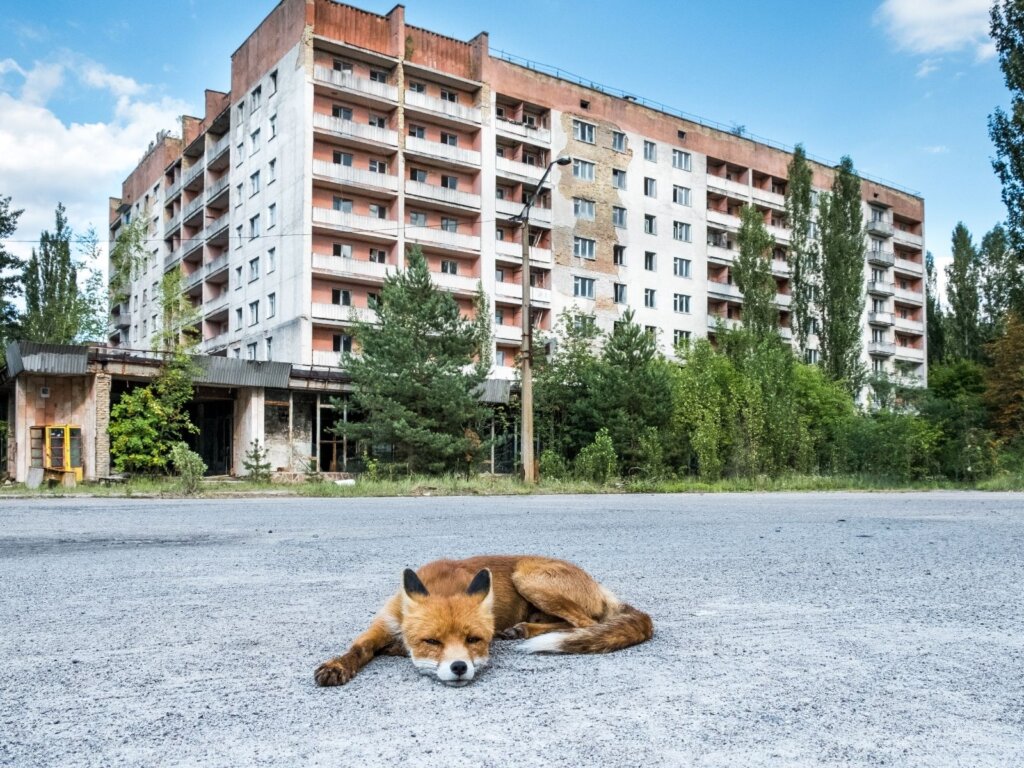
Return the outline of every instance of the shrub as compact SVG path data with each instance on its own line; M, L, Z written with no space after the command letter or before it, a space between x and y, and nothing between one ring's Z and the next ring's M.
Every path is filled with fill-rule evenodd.
M561 455L555 451L550 449L545 449L541 454L539 460L539 469L540 477L553 480L563 480L568 478L569 470L567 463Z
M664 451L660 433L655 427L646 427L640 435L638 447L636 474L639 478L653 480L660 479L666 475L665 468Z
M267 451L257 438L251 442L249 451L246 454L243 465L247 472L250 480L256 483L269 483L271 474L271 465L267 458Z
M598 431L593 442L585 446L580 452L575 461L575 473L579 478L602 484L606 484L616 476L617 458L612 440L607 429L603 428Z
M208 467L197 452L191 451L185 442L178 442L171 447L170 454L170 460L176 472L180 478L183 492L187 495L195 494Z

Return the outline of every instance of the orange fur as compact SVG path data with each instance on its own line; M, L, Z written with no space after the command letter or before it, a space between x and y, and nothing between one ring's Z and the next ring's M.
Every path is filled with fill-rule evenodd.
M346 653L321 664L314 674L318 686L344 685L376 655L406 652L417 667L451 684L464 684L472 680L477 669L488 661L490 643L494 637L535 639L530 650L569 653L606 653L651 639L654 625L648 615L620 602L579 567L565 561L535 556L481 556L458 561L442 560L426 564L417 573L407 572L403 588L390 598L366 631L357 638ZM542 642L535 638L555 632Z

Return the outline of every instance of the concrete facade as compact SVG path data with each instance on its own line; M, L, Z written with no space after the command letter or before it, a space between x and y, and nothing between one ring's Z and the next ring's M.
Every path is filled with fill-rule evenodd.
M182 140L161 136L112 202L111 238L129 217L150 213L153 251L126 304L115 307L110 343L117 347L148 348L158 327L153 291L164 270L179 269L201 318L204 353L336 368L350 341L346 330L354 318L373 320L376 294L386 272L403 268L408 247L420 245L439 286L453 293L468 316L479 283L494 307L495 378L513 378L520 337L521 280L532 280L533 323L542 337L570 307L592 312L606 331L631 307L638 322L658 333L661 349L670 356L678 338L712 335L718 324L742 321L742 296L730 277L742 204L759 209L778 246L774 267L782 337L790 338L790 279L784 206L788 152L640 102L634 97L587 86L490 55L486 32L466 43L407 24L403 5L381 16L327 0L283 0L233 55L231 94L208 93L206 116L183 119ZM866 178L862 185L869 249L865 264L864 361L874 372L925 383L924 270L924 201L917 195ZM521 274L521 229L511 221L551 160L572 157L572 166L555 166L531 213L531 275ZM814 163L814 187L828 190L832 169Z

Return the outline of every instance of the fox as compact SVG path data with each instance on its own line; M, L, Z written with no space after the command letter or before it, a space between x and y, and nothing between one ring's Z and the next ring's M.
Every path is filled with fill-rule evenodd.
M344 686L375 657L386 655L408 656L419 671L455 688L468 685L488 662L493 639L523 640L516 648L525 653L595 654L612 652L650 640L655 632L651 616L621 601L576 564L547 557L494 555L430 562L417 570L404 569L401 587L386 602L366 631L357 637L346 652L319 665L313 674L317 686Z

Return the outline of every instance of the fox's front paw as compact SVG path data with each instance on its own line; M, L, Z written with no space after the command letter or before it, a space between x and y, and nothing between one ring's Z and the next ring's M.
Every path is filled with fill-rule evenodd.
M505 640L514 640L523 639L527 636L525 622L521 622L497 633L497 638Z
M343 685L351 680L357 672L357 667L349 660L344 657L337 657L321 664L315 671L314 676L316 684L323 687Z

